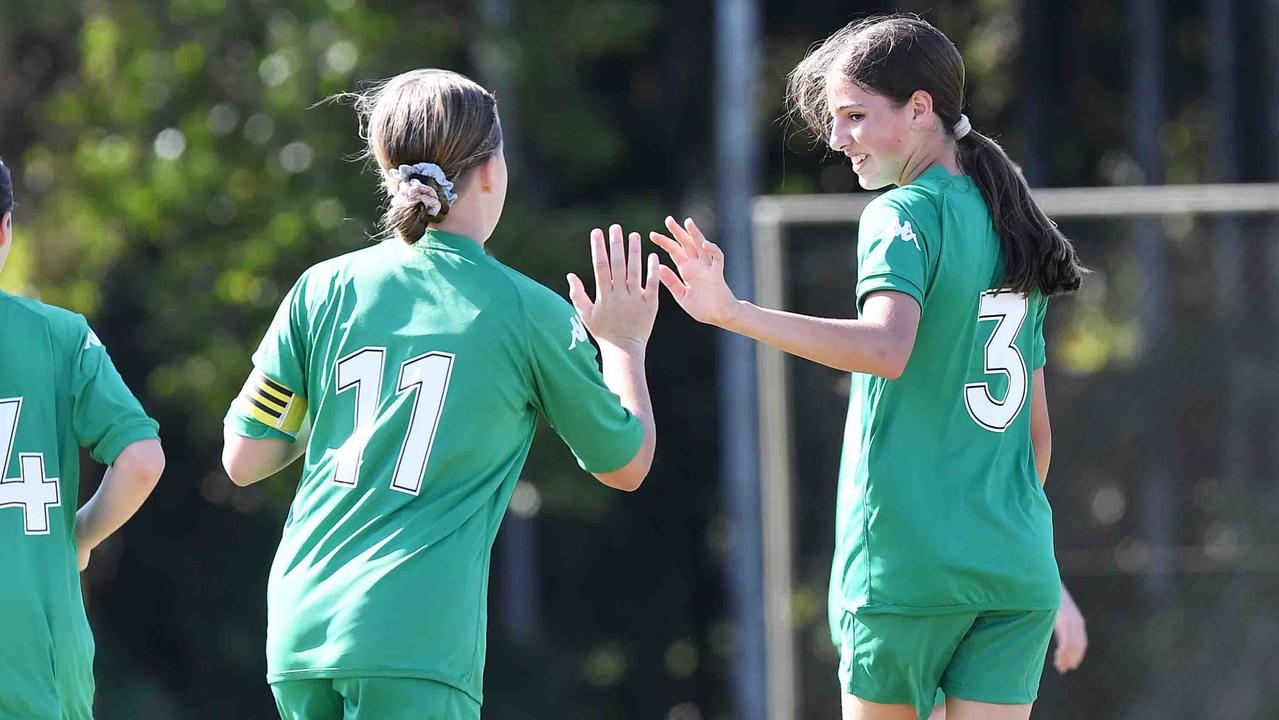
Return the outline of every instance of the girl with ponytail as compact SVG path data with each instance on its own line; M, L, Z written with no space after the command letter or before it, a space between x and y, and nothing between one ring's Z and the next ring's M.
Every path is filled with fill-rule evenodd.
M1050 508L1042 488L1052 448L1044 380L1044 320L1049 296L1077 290L1083 270L1069 241L1036 205L1023 179L1000 147L963 116L964 65L954 44L929 23L912 16L878 16L850 24L816 47L789 76L788 99L794 116L849 160L864 189L889 189L869 204L859 222L855 292L857 319L816 318L762 308L736 298L723 279L723 253L691 221L666 220L667 234L650 234L675 263L659 270L662 282L691 316L853 375L836 513L836 542L829 601L832 636L842 653L838 672L846 719L891 720L928 716L938 687L947 692L949 719L1020 720L1029 717L1060 599Z

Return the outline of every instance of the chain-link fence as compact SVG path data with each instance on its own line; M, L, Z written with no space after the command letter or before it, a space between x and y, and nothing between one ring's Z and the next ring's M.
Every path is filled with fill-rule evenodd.
M1061 677L1047 664L1034 718L1271 720L1279 717L1279 417L1279 337L1279 186L1132 189L1048 192L1041 196L1093 272L1077 295L1052 300L1045 331L1048 349L1047 384L1055 444L1047 492L1054 508L1061 573L1087 620L1090 645L1081 669ZM848 375L769 351L760 351L760 378L769 625L770 719L827 718L838 716L837 660L826 621L825 604L832 548L836 477L849 389ZM867 196L848 198L763 198L756 206L756 262L760 302L814 315L851 316L854 310L855 219Z

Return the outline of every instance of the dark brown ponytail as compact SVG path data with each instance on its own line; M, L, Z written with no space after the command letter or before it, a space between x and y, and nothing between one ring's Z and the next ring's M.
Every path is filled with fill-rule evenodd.
M961 170L972 178L986 200L1004 255L1004 286L1027 295L1036 288L1047 296L1074 292L1079 289L1083 271L1072 244L1036 203L1022 174L997 142L977 131L970 131L964 138L957 140L958 156Z
M14 204L14 200L12 180L11 174L9 168L0 159L0 216L12 211Z

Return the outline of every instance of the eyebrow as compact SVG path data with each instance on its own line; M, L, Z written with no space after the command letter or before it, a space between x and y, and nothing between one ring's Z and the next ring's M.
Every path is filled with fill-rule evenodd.
M836 108L836 111L839 112L855 107L862 108L867 107L860 103L854 102L850 102L852 103L847 103Z

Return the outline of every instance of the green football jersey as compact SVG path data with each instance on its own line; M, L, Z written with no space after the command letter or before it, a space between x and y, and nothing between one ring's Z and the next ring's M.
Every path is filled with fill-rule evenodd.
M74 532L79 486L79 448L88 447L94 460L109 465L132 442L157 437L158 425L145 414L116 371L105 349L80 315L0 291L0 470L0 623L0 718L32 720L90 719L94 689L92 670L94 645L82 601Z
M543 414L588 472L611 472L631 461L642 443L642 425L604 385L593 346L577 313L559 296L486 255L481 245L466 237L432 230L413 247L395 239L318 264L304 273L286 298L253 359L256 370L226 417L230 428L247 437L292 437L308 417L312 427L302 474L268 582L268 681L321 677L420 677L450 684L480 700L485 650L488 575L492 543L532 442L537 416Z
M1043 328L1047 299L1038 293L1027 296L1000 289L1003 275L1002 251L985 200L972 180L934 165L912 183L880 195L864 210L859 227L856 297L860 311L869 293L897 290L917 300L922 312L913 351L899 380L854 373L839 478L834 559L831 586L831 622L834 629L845 611L925 614L974 609L1053 609L1059 603L1059 577L1054 555L1051 511L1036 471L1030 435L1032 372L1045 364Z

